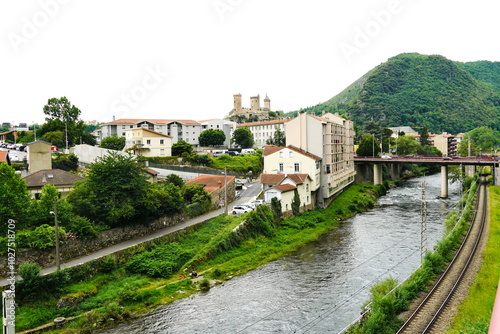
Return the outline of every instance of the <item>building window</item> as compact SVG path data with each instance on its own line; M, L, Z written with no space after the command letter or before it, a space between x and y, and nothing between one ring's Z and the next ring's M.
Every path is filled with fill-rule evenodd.
M160 145L163 145L164 144L164 140L162 138L160 141Z
M295 173L299 173L300 171L300 164L298 163L294 163L294 171Z
M133 125L130 125L130 128L133 128Z
M280 151L279 153L279 157L282 158L283 158L283 151Z
M279 163L279 168L278 169L279 173L283 173L284 171L284 167L283 163Z
M122 136L125 136L126 135L125 132L122 132Z
M309 190L309 184L306 184L306 192L310 191Z
M293 158L293 151L289 151L289 158Z
M165 155L164 149L160 149L160 155Z
M123 124L122 129L125 129L125 125L124 126Z
M151 140L148 139L146 143L148 144L146 145L150 145L151 144Z

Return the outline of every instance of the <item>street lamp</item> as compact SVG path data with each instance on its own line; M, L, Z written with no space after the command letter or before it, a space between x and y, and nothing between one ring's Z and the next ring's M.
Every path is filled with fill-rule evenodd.
M11 123L13 123L14 131L13 136L14 134L14 144L16 144L16 127L14 123L14 121Z
M57 270L60 270L60 262L59 243L58 227L57 214L57 197L54 197L54 211L50 211L50 214L53 214L55 219L55 226L56 246L56 264Z

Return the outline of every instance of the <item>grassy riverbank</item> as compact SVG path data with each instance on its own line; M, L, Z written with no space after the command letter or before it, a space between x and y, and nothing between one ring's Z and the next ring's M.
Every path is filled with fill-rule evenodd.
M500 264L498 260L500 257L500 249L498 246L500 243L500 187L490 187L490 220L489 237L486 249L483 254L483 263L481 269L476 278L474 283L469 290L469 295L460 307L457 315L454 319L452 327L448 333L454 334L457 333L486 333L488 329L498 286L500 274Z
M420 293L428 291L429 287L444 270L447 264L452 260L454 253L459 247L472 219L473 202L478 183L471 184L470 192L462 200L465 208L454 229L439 242L435 248L434 252L427 252L425 256L423 264L405 281L400 284L396 280L391 278L373 286L370 290L372 295L370 300L366 304L368 309L360 321L351 327L347 332L351 334L382 333L395 333L401 326L404 322L399 315L408 310L410 303L417 299ZM445 222L446 229L450 231L451 223L458 215L454 212L450 213Z
M342 220L373 207L377 198L386 192L386 187L360 184L354 184L335 199L327 209L310 211L285 220L278 220L268 207L262 206L256 211L240 217L220 216L182 234L167 237L147 246L137 246L119 259L107 258L75 268L64 270L60 274L35 278L34 284L38 286L38 292L30 297L27 287L20 286L19 292L25 295L16 311L16 332L36 327L49 322L58 317L80 316L61 329L53 330L49 333L89 333L97 328L106 327L140 315L158 306L186 297L203 289L203 280L195 282L183 276L194 268L214 284L244 273L283 256L337 227ZM57 285L59 290L48 290Z

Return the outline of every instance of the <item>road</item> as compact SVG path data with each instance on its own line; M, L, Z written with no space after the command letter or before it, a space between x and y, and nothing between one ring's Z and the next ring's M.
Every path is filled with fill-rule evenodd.
M178 231L199 223L206 221L224 213L224 208L222 208L194 218L177 225L168 227L157 231L151 234L123 242L100 250L91 254L65 262L60 264L62 269L79 265L103 257L150 240ZM230 212L231 207L237 205L253 201L261 190L261 185L259 181L253 181L255 182L245 184L241 192L241 197L229 205L228 210ZM40 274L45 275L53 272L57 269L54 265L53 267L43 268ZM0 286L4 286L8 284L6 279L2 279L0 282Z

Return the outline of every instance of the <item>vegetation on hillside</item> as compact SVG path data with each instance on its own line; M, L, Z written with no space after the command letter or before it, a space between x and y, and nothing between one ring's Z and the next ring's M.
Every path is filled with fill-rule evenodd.
M324 111L345 114L360 126L372 120L385 127L406 126L425 126L433 133L440 133L444 131L455 134L469 131L476 127L487 126L493 129L500 129L500 63L485 62L461 63L452 61L437 55L422 55L415 53L411 54L401 54L376 67L335 97L323 103L304 109L308 113L320 114ZM288 116L294 116L292 111Z

